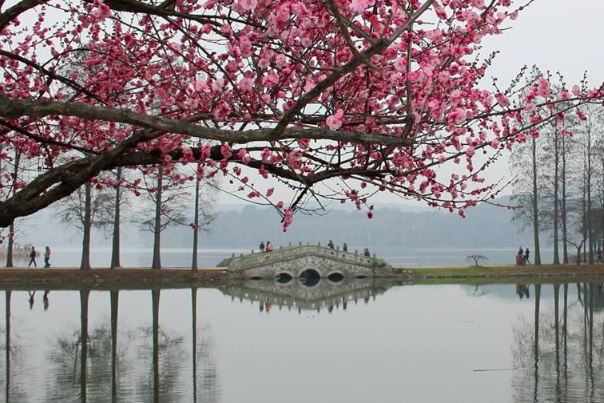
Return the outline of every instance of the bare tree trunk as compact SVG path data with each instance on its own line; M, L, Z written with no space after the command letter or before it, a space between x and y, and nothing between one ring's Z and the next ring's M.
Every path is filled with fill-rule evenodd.
M568 249L568 243L567 212L567 182L566 184L567 170L566 161L567 155L566 138L564 135L562 138L562 165L561 180L562 184L561 205L562 236L563 246L563 264L569 264Z
M587 170L587 215L588 225L589 251L588 255L589 257L589 264L594 264L594 249L595 243L593 227L593 217L591 188L592 184L592 178L593 170L591 158L592 158L592 153L591 136L590 136L588 145L587 156L588 163Z
M554 132L554 181L553 185L554 195L554 205L553 228L553 245L554 249L553 254L553 264L560 265L559 252L559 208L558 204L559 200L559 160L560 156L559 147L559 142L558 135Z
M196 176L195 194L194 205L194 225L192 259L192 263L191 268L194 272L198 270L198 252L199 230L199 199L200 185L199 164Z
M14 267L14 246L15 226L15 222L16 221L12 220L10 226L10 230L7 249L7 254L6 267ZM16 185L18 178L18 172L21 153L15 150L15 157L13 175L12 192L13 198L17 192Z
M117 170L116 179L117 184L115 200L115 207L112 244L111 270L121 266L120 259L120 218L121 208L121 184L120 184L122 173L122 168L118 166Z
M541 265L540 247L539 238L539 221L538 198L538 177L537 164L536 141L535 139L532 139L532 161L533 165L532 169L533 179L533 196L532 200L533 218L534 247L535 252L534 263L536 265Z
M583 245L587 242L587 225L588 227L587 218L587 186L586 173L584 169L583 175L582 208L582 227L581 229ZM587 263L587 245L583 249L583 261Z
M88 270L91 268L90 261L90 250L91 228L91 217L92 203L91 199L92 187L89 181L85 185L85 209L83 227L83 232L82 255L80 267L81 270Z
M152 269L161 269L161 220L162 195L163 177L163 167L159 165L158 172L157 188L156 199L155 211L154 232L154 241L153 250L152 265Z
M10 230L8 241L6 266L7 268L14 267L13 257L14 243L14 233L15 229L14 220L13 220L10 225Z

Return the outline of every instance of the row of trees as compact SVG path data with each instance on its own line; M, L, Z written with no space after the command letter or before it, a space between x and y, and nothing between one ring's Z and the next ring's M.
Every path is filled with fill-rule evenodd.
M178 225L190 228L193 232L193 238L191 268L197 270L197 252L199 240L198 235L199 231L206 230L213 219L212 211L219 185L218 177L206 177L199 164L191 164L187 166L173 166L168 172L163 165L148 168L144 170L119 168L102 174L60 201L57 219L63 224L77 229L82 235L82 252L80 268L85 270L90 268L90 246L93 227L99 229L105 237L111 237L112 247L110 268L121 267L120 252L121 225L125 216L127 221L139 224L141 230L152 232L154 239L151 267L157 269L161 268L161 234L169 225ZM12 156L3 160L2 172L9 172L12 179L12 186L0 192L5 196L17 191L18 183L26 181L32 175L35 168L29 160L22 159L18 151ZM15 220L11 223L6 250L6 267L13 267L15 241L19 235L19 220Z
M526 142L515 147L510 163L515 176L513 186L515 205L514 218L520 226L530 228L534 235L534 264L541 264L540 236L549 237L553 245L553 255L552 260L554 264L569 263L572 253L576 254L576 263L583 261L593 264L602 248L604 240L604 110L600 104L588 104L580 107L578 114L568 114L566 103L561 103L552 108L557 118L541 127L539 133L528 138ZM560 87L565 85L560 78ZM540 74L534 69L533 74Z

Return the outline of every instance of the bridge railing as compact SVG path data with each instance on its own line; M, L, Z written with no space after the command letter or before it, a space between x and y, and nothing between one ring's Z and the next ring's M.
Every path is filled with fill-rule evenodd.
M352 264L371 268L388 267L387 263L381 259L377 259L375 256L369 257L359 254L357 250L353 253L325 247L321 246L321 244L313 245L299 243L297 246L292 246L280 247L269 252L254 252L252 249L252 253L247 255L240 254L237 258L234 253L231 258L223 260L218 266L221 267L227 267L231 270L241 270L306 256L315 256L337 261L347 264Z

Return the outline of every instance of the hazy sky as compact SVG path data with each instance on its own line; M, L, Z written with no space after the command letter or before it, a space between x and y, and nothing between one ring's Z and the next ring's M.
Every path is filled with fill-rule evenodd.
M517 20L508 25L510 29L501 35L487 38L483 44L483 56L495 50L501 51L488 73L488 85L491 81L490 77L495 76L499 78L499 83L503 89L517 74L524 65L536 65L543 71L561 72L570 86L582 80L583 74L586 70L592 87L604 82L604 55L602 41L604 37L604 24L601 19L604 14L604 0L535 0L532 4L520 13ZM495 181L505 176L508 172L508 158L503 158L486 175L488 180ZM405 203L399 198L385 193L375 196L373 202ZM220 199L222 203L241 202L223 194ZM502 194L510 194L512 188L508 188ZM514 1L517 6L526 2Z

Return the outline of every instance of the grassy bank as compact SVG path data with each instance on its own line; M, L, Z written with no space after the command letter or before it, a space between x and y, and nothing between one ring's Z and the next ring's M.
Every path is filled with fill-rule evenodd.
M171 269L153 270L144 268L134 269L94 269L87 271L57 268L47 269L11 269L1 268L0 273L0 290L9 289L17 290L48 289L97 289L101 290L124 289L172 288L205 287L218 287L230 284L238 278L236 273L220 269L205 269L194 272L188 269ZM425 267L408 269L392 269L383 277L398 281L402 280L418 284L476 284L499 283L540 283L573 282L592 282L604 277L604 265L564 265L518 266L501 266L441 267Z
M604 264L596 265L549 265L535 266L531 265L523 266L508 265L504 266L477 266L461 267L413 268L413 282L424 284L444 284L461 283L476 284L499 283L517 283L524 282L539 283L566 282L570 281L575 282L593 281L600 277L604 278Z

